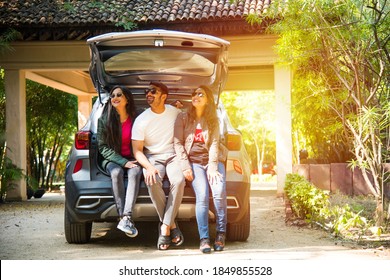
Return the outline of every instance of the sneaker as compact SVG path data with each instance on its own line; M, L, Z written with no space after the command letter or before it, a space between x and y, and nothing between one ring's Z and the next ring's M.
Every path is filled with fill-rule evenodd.
M206 238L204 238L200 240L200 251L203 253L209 253L211 252L210 239Z
M129 237L135 237L138 235L138 231L135 226L133 222L129 216L124 216L120 221L117 226L118 229L124 232Z
M223 251L225 246L225 233L221 232L217 232L217 233L214 244L214 250L217 251Z

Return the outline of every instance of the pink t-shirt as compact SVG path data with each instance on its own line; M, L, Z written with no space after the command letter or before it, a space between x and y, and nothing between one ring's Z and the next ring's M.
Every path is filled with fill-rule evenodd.
M127 120L123 123L122 124L122 140L121 151L121 155L126 158L130 158L132 157L131 148L131 138L132 122L131 118L127 118Z

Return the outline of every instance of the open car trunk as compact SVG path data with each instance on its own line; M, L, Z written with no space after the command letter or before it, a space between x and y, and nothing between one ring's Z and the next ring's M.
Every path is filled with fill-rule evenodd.
M199 85L208 85L214 93L217 102L227 79L227 52L230 43L222 39L213 36L164 30L149 30L143 31L111 33L90 38L87 42L90 47L91 55L90 74L95 87L101 98L107 94L112 86L119 84L129 87L137 99L136 95L142 95L151 81L159 81L167 85L171 94L190 96L192 91Z

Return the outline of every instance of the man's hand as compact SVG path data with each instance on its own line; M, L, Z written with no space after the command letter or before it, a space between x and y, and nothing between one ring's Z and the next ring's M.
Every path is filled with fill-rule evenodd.
M162 180L161 176L158 170L153 166L151 166L146 169L145 182L148 186L155 184L157 182L157 178L156 175Z
M155 183L156 183L157 179L156 178L156 174L161 178L159 171L152 165L146 157L144 153L143 154L144 143L143 141L133 140L132 141L133 151L134 155L138 162L146 171L145 180L145 184L149 185L149 186Z

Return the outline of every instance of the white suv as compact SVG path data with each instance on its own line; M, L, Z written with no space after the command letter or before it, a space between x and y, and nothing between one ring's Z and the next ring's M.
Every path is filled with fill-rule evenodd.
M248 238L250 230L250 170L249 158L244 147L240 133L232 127L225 110L219 98L227 77L227 54L229 42L213 36L162 30L150 30L120 33L111 33L88 39L91 53L90 75L97 91L98 96L87 124L76 133L74 145L69 155L66 172L65 192L66 196L64 225L66 240L70 243L87 243L90 239L93 222L115 221L118 217L111 189L111 178L101 166L101 156L98 151L96 135L98 119L107 103L110 86L121 85L129 87L133 94L137 110L141 111L149 107L143 94L151 81L161 81L169 87L168 103L173 103L178 100L182 101L185 110L191 102L191 93L198 85L207 85L213 90L218 107L218 114L227 128L224 137L229 151L226 166L227 176L226 180L228 207L227 239L233 241L244 241ZM146 187L142 183L133 214L134 221L157 221L158 217L151 201ZM191 186L187 184L177 218L179 222L195 219L195 197ZM210 219L215 218L211 207Z

